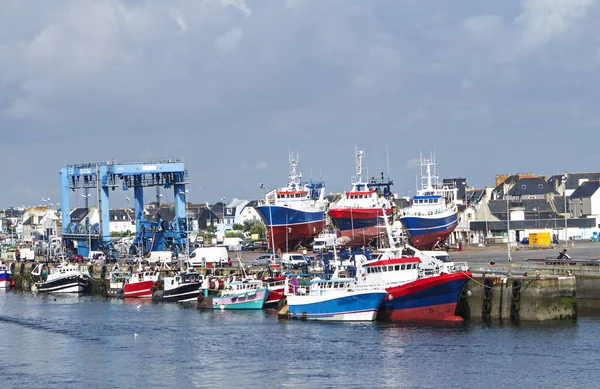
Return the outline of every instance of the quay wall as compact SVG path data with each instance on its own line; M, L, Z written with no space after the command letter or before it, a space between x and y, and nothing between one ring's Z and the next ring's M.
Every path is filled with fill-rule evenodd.
M11 262L7 264L12 267L12 278L15 283L14 287L18 290L29 291L35 291L35 283L40 281L39 276L31 274L33 270L37 265L37 263L31 262ZM107 295L106 283L113 265L104 265L98 266L88 265L88 271L92 277L88 292L94 295ZM218 276L234 274L241 277L241 270L237 268L195 268L201 274L209 274Z
M509 276L474 276L467 286L468 293L463 293L463 299L459 304L460 314L466 317L488 319L523 321L539 321L569 319L575 319L577 315L576 278L572 276L515 277Z

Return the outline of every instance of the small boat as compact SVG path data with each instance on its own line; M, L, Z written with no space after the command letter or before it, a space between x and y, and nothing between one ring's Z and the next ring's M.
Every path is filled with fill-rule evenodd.
M290 277L290 282L286 288L286 304L280 312L279 316L283 318L330 321L374 321L379 308L387 294L386 290L381 286L366 284L362 279L353 277L339 277L337 269L330 279L314 278L303 285L299 282L297 277Z
M128 298L134 297L139 298L152 298L153 288L161 275L158 269L145 269L140 266L138 271L133 273L127 282L123 285L123 297Z
M266 300L269 293L268 289L261 280L256 280L249 279L241 281L228 281L224 290L221 290L216 296L207 296L201 294L198 300L198 307L202 309L206 308L210 309L233 310L248 310L263 309Z
M0 288L6 288L10 287L11 279L11 272L9 266L1 262L0 263Z
M400 220L413 246L421 250L427 250L443 244L458 224L458 209L456 205L457 188L452 185L440 185L438 181L439 177L434 170L437 163L432 159L421 159L420 164L421 168L425 167L427 174L421 174L421 183L422 187L412 199L412 205L401 212Z
M131 276L131 272L121 269L118 264L113 267L111 272L109 273L109 277L106 281L107 288L106 289L106 295L110 297L123 297L124 286L129 280Z
M42 282L35 283L38 292L57 293L82 293L87 287L91 278L89 273L87 267L64 262L56 266L50 268L46 277L42 278ZM42 275L44 271L40 269L38 264L37 270L32 271L32 274Z
M262 281L268 287L269 292L264 308L276 308L281 299L284 297L285 287L287 276L277 276L275 277L263 278Z
M200 294L200 289L205 277L192 268L188 268L187 270L178 272L173 277L164 277L163 301L184 302L198 301L197 300Z

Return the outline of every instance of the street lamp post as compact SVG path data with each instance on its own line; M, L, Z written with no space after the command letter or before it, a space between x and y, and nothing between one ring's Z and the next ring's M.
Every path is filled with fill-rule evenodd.
M186 253L185 258L189 260L189 238L190 240L189 233L189 216L187 210L187 196L188 190L182 191L181 190L178 192L184 196L184 205L186 232L185 230L186 236Z
M266 204L269 208L269 217L271 241L272 249L273 261L275 261L275 246L274 242L273 223L271 209L272 209L271 204L268 203L266 196L265 197L265 202ZM262 183L261 183L259 187L266 190L268 194L270 190L270 188Z
M562 178L563 189L564 205L564 210L565 214L564 223L565 243L565 247L567 246L568 242L567 221L567 204L566 185L567 177L565 174Z
M508 266L508 275L512 274L511 273L511 261L512 263L511 254L510 233L510 215L509 198L507 193L506 195L506 199L507 219L507 238Z
M80 194L86 199L87 217L86 219L87 221L88 244L88 259L91 260L90 256L91 248L92 248L91 243L91 222L89 212L89 199L91 195L91 193L86 193L88 194Z

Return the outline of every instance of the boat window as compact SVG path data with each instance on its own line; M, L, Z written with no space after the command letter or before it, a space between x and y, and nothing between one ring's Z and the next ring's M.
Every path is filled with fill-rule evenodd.
M383 272L387 272L387 266L383 266L382 269Z
M395 270L398 271L400 270L400 265L395 265Z
M401 265L401 270L405 270L406 269L405 265Z
M388 265L388 271L393 271L394 270L394 266L390 265L389 267Z

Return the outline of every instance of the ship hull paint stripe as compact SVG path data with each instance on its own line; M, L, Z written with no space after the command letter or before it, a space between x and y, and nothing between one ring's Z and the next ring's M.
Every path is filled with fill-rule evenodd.
M320 298L317 296L288 296L288 310L291 318L315 320L374 320L377 310L388 293L375 292L363 292L352 294L348 296L324 296Z
M268 228L271 226L282 226L316 222L324 222L326 215L324 209L320 210L308 211L294 209L289 207L277 206L259 206L255 208Z
M400 220L404 227L411 236L421 234L434 232L437 230L444 230L458 223L457 215L454 213L446 217L429 218L425 216L420 217L408 216L400 218Z

